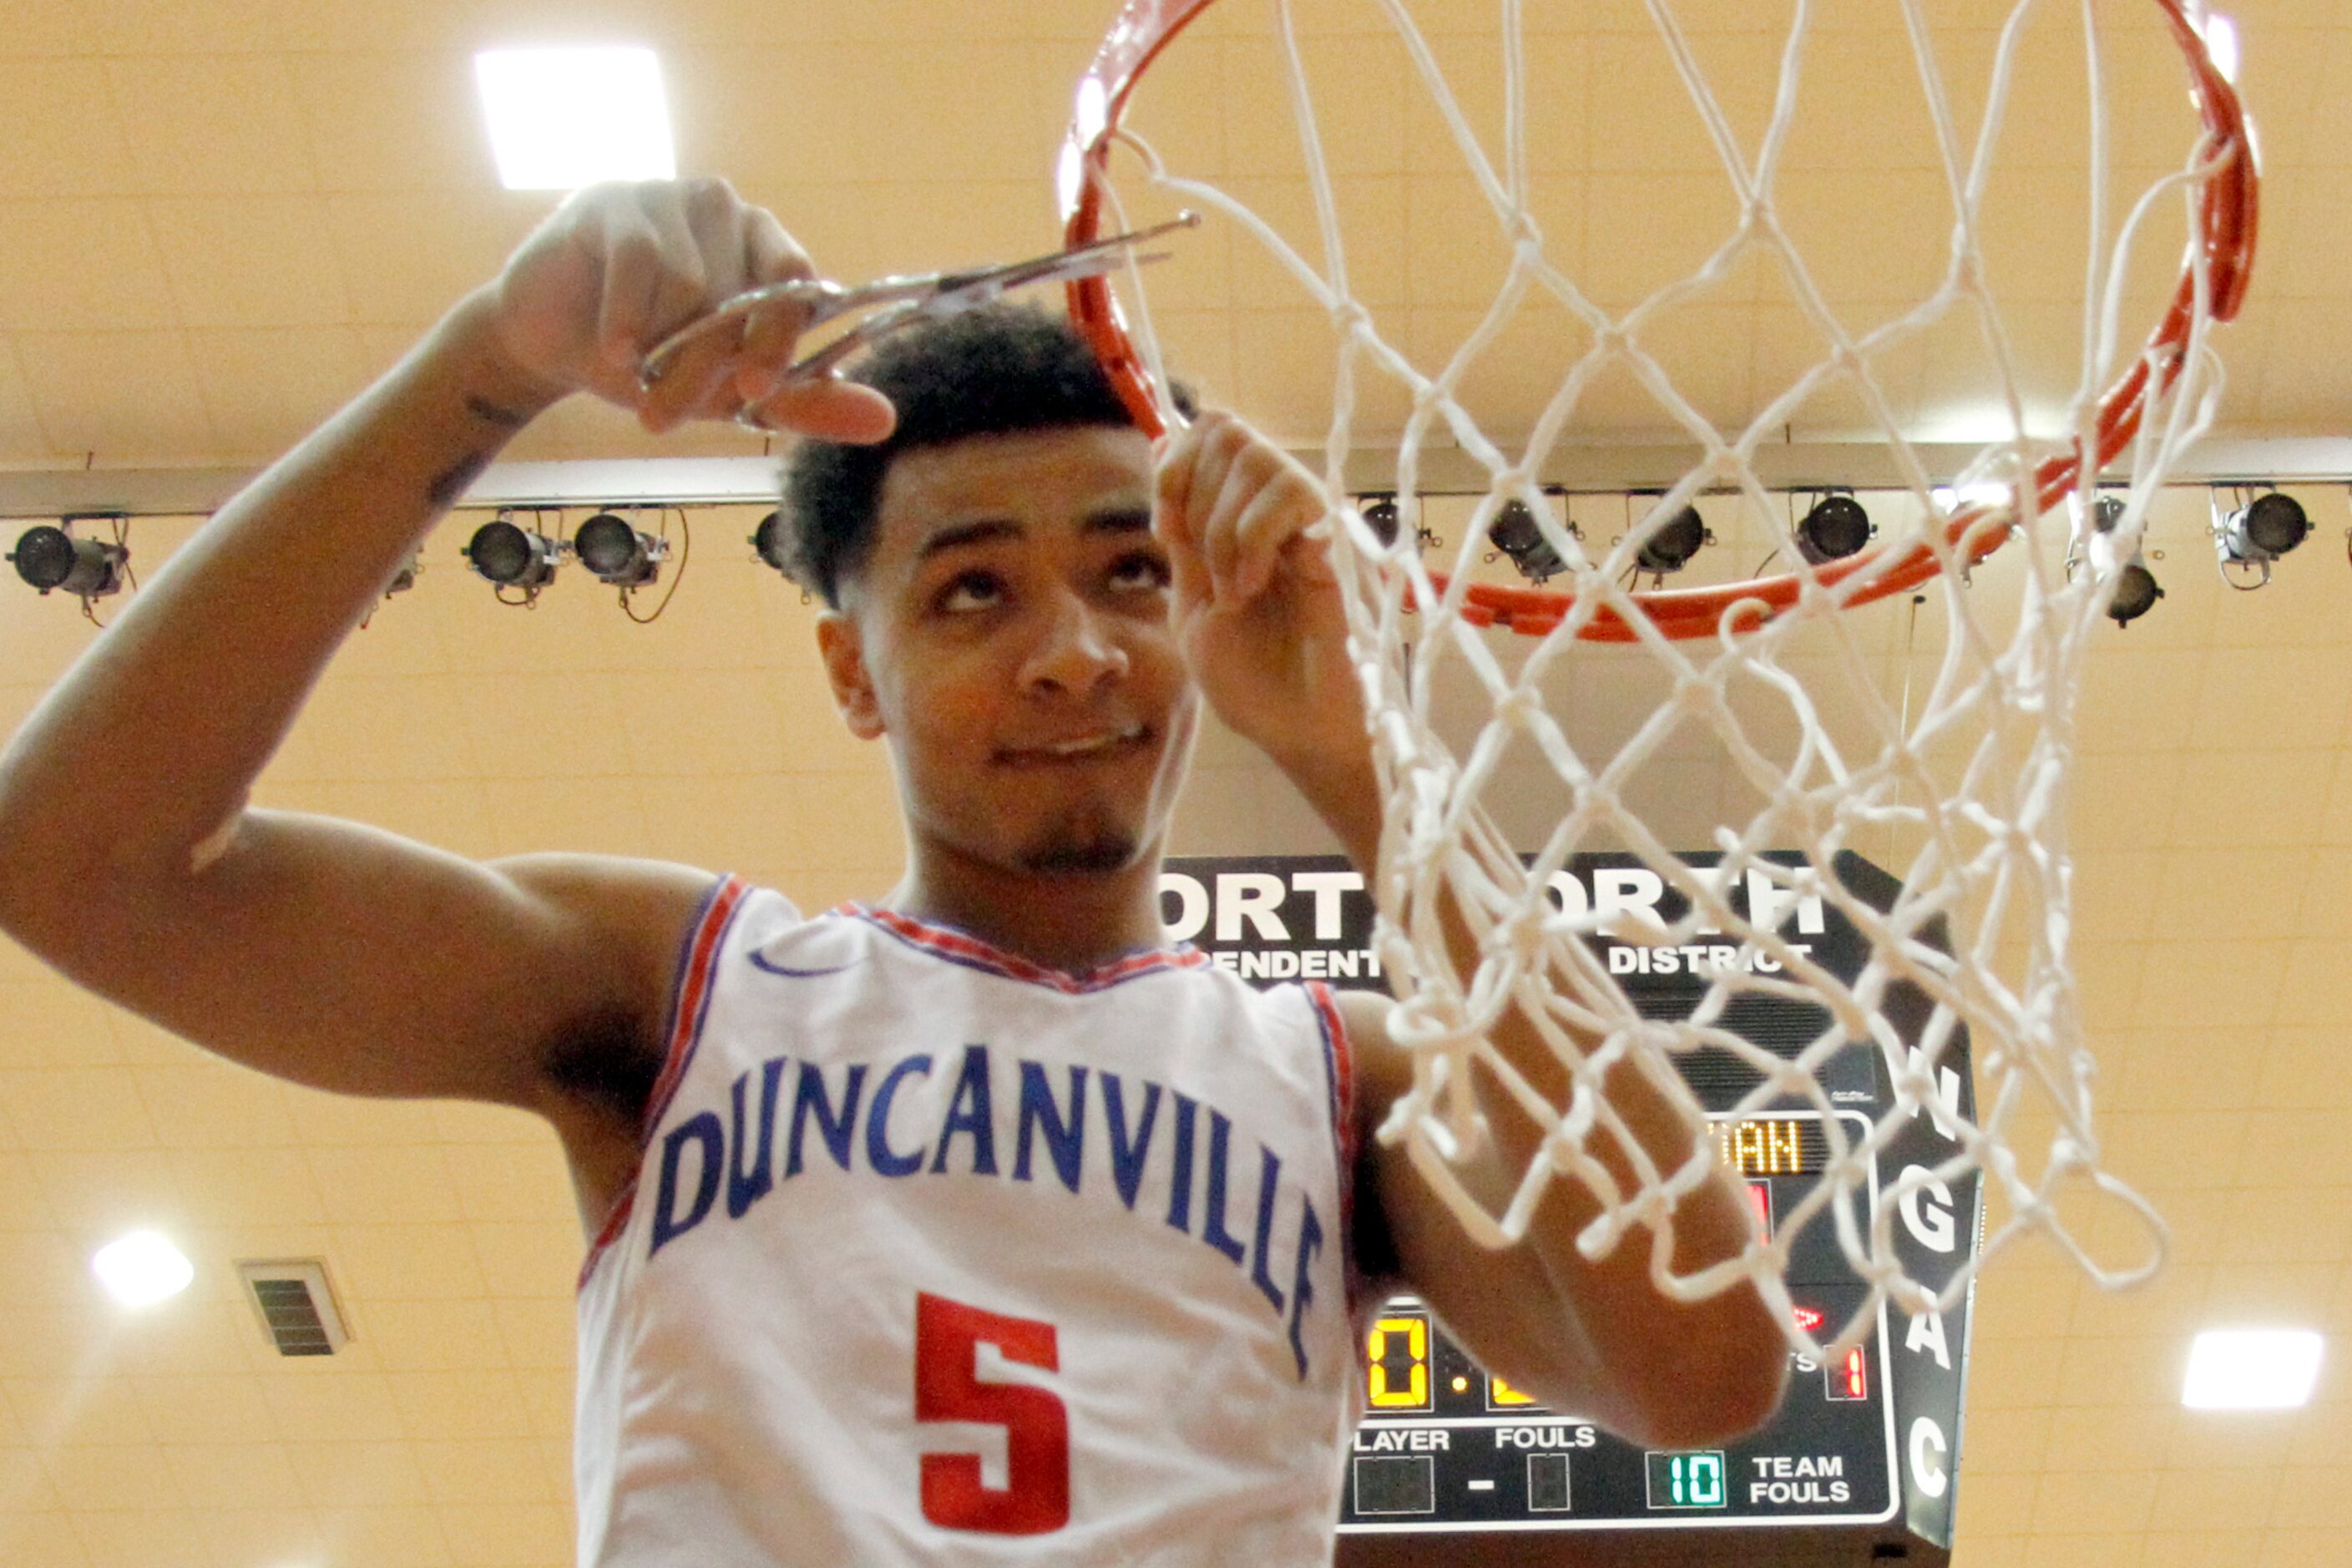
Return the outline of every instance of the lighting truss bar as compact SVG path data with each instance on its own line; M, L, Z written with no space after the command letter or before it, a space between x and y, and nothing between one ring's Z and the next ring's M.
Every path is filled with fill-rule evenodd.
M772 502L779 465L771 456L514 461L491 465L458 504L488 508L683 505ZM137 516L195 516L215 510L257 474L252 468L190 467L0 470L0 519L53 519L68 513L118 512ZM2352 483L2352 438L2332 437L2212 438L2198 446L2171 473L2168 485ZM1888 489L1903 482L1884 443L1769 444L1756 449L1751 467L1768 490ZM1697 458L1696 447L1605 444L1562 447L1538 479L1544 486L1587 493L1664 489L1679 479ZM1456 448L1432 447L1422 453L1419 489L1423 494L1483 493L1486 473ZM1353 454L1346 478L1350 494L1395 489L1393 453L1368 447ZM1932 483L1948 483L1979 449L1970 446L1922 444L1914 449ZM1295 455L1319 473L1321 449L1300 442Z

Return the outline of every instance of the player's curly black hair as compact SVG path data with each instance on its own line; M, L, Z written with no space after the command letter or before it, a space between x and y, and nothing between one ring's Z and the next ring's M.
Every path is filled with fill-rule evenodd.
M1066 319L1035 307L1001 302L889 334L849 372L849 378L881 390L897 407L898 424L889 439L870 447L807 440L797 446L785 465L780 538L787 575L838 609L842 582L863 564L871 547L880 492L891 462L903 452L982 436L1071 426L1131 426L1132 418L1095 357ZM1189 415L1193 402L1181 385L1173 392L1178 407Z

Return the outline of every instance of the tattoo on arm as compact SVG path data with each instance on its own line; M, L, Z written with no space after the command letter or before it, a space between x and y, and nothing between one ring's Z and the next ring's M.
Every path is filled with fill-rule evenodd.
M467 394L465 403L468 411L484 421L510 430L519 429L528 423L528 416L499 406L475 394Z
M436 509L445 509L453 505L488 466L491 458L486 452L469 455L433 479L428 488L428 499Z
M453 505L489 464L490 453L473 453L434 479L428 489L428 498L437 509ZM475 393L465 396L466 410L475 417L507 432L517 431L529 423L529 416L499 405Z

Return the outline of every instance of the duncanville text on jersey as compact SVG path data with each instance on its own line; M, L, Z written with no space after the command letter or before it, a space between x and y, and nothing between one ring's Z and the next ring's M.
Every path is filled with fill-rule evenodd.
M700 1226L740 1220L818 1161L849 1173L881 1180L1050 1182L1076 1195L1087 1177L1087 1139L1100 1139L1116 1195L1139 1224L1163 1224L1219 1252L1246 1276L1286 1330L1301 1380L1309 1370L1300 1321L1314 1295L1310 1270L1327 1238L1325 1224L1305 1189L1285 1178L1281 1157L1262 1144L1238 1149L1230 1116L1164 1084L1075 1064L1055 1068L975 1043L948 1053L913 1052L884 1063L815 1064L779 1054L731 1080L728 1115L704 1109L662 1135L648 1258L672 1245L689 1246ZM915 1083L937 1076L953 1079L944 1115L932 1124L900 1102ZM1137 1208L1150 1169L1168 1198Z

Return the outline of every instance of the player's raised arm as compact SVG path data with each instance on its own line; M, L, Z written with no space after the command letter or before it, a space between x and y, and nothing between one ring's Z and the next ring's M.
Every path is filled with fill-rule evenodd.
M750 284L810 274L809 263L769 214L744 205L722 181L596 187L572 197L523 245L499 278L465 300L383 378L226 505L163 568L49 694L0 757L0 928L75 979L225 1056L313 1085L363 1093L463 1096L546 1106L547 1044L566 1031L613 1034L660 1002L677 935L707 879L678 868L557 858L481 866L354 824L250 808L247 795L333 653L436 520L519 429L559 398L584 389L634 410L650 429L755 406L768 421L855 441L884 435L893 414L878 394L835 384L775 385L803 319L787 307L681 356L648 393L638 383L638 360L660 336Z
M1755 1427L1776 1409L1786 1372L1785 1343L1757 1291L1745 1285L1687 1305L1663 1297L1649 1279L1647 1232L1639 1228L1598 1263L1579 1254L1574 1237L1599 1212L1583 1186L1554 1183L1521 1247L1494 1253L1478 1245L1412 1168L1404 1150L1380 1145L1370 1135L1410 1079L1410 1059L1387 1037L1387 1000L1359 993L1344 998L1346 1021L1360 1047L1360 1121L1368 1151L1358 1201L1378 1204L1405 1283L1430 1301L1475 1356L1549 1405L1593 1416L1634 1439L1679 1447ZM1227 724L1267 752L1313 805L1368 879L1376 869L1381 808L1357 679L1347 658L1345 616L1323 540L1306 531L1326 513L1320 483L1292 459L1232 416L1210 412L1170 441L1160 458L1155 522L1171 554L1175 631L1205 696ZM1481 1103L1493 1137L1463 1176L1480 1200L1499 1212L1541 1142L1538 1126L1495 1083L1481 1084ZM1675 1212L1675 1272L1685 1274L1735 1254L1750 1236L1745 1206L1727 1177L1685 1195ZM1630 1061L1605 1079L1612 1107L1661 1169L1682 1163L1699 1129ZM1557 1104L1567 1088L1558 1058L1516 1012L1498 1023L1491 1044ZM1475 966L1475 942L1449 921L1454 962ZM1636 1185L1621 1153L1593 1144L1625 1189Z

